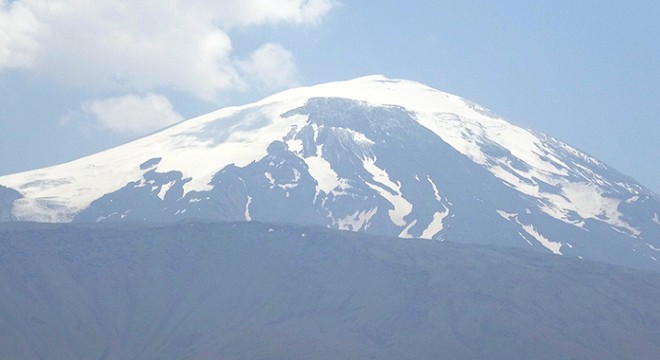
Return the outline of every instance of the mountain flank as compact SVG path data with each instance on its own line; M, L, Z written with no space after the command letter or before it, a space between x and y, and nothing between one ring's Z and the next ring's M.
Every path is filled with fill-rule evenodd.
M177 222L191 217L218 221L255 221L317 226L389 236L511 246L660 271L660 196L595 158L548 135L514 125L485 108L467 100L412 81L372 76L288 90L250 104L226 108L180 123L130 143L60 165L0 177L0 183L15 193L0 199L0 221L67 222Z

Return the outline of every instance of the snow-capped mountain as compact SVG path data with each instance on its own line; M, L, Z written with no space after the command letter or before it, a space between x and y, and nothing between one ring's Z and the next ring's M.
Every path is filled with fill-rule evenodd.
M61 165L0 177L0 206L0 220L58 222L143 221L173 221L188 217L236 221L285 222L408 237L532 247L552 252L660 270L660 197L599 161L551 137L513 125L474 103L415 82L371 76L357 79L288 90L249 105L225 108L181 123L131 143Z

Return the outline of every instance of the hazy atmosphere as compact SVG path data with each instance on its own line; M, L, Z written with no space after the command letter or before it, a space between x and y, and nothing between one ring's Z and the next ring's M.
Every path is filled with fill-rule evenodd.
M0 145L0 175L61 163L129 141L172 124L225 106L246 103L289 87L377 74L418 81L482 104L516 124L552 135L598 158L660 193L660 85L660 4L652 1L508 2L472 1L344 1L322 0L162 2L153 0L137 2L66 0L3 0L0 6L0 132L4 135Z
M656 1L545 1L153 0L0 0L0 335L0 359L446 359L655 359L660 352L660 51L660 4Z

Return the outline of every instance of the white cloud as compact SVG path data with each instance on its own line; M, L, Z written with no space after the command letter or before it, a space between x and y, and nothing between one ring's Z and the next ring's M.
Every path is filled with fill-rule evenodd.
M199 0L177 1L148 0L134 1L100 0L0 0L0 69L21 68L64 84L85 88L110 89L117 91L146 92L165 87L188 93L205 100L214 100L224 91L248 89L254 77L242 78L238 66L244 62L235 60L231 39L228 32L232 28L284 23L295 25L318 23L337 3L333 0ZM250 60L279 61L282 66L293 67L289 74L295 74L295 64L286 49L265 45L254 53ZM278 80L280 68L267 65L254 67L260 71L259 79ZM257 57L259 51L269 47L277 58ZM278 70L278 74L266 74L267 69Z
M83 111L88 115L92 115L95 119L100 127L120 134L131 135L140 135L155 131L183 120L183 117L174 110L172 105L167 98L158 94L148 93L142 96L133 94L112 98L91 101L82 105Z
M26 68L32 65L39 46L36 36L42 30L41 25L27 7L22 2L16 2L8 3L3 1L0 5L0 69L5 68Z
M247 77L261 89L269 90L287 87L297 85L297 70L291 53L278 44L267 43L263 45L252 54L248 60L240 62L238 66Z
M264 0L238 1L218 1L210 0L206 2L219 15L219 19L226 27L258 25L268 23L273 24L283 22L283 23L304 24L316 24L334 7L340 4L334 0Z

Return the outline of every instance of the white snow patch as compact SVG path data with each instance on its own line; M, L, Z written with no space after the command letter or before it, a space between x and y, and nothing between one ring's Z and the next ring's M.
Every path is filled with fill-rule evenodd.
M558 255L562 255L561 251L562 243L556 242L551 241L538 232L533 225L522 224L518 218L518 214L513 213L509 213L502 210L497 210L498 214L505 219L510 220L515 220L517 224L521 226L523 230L536 239L542 245L553 252L553 253ZM527 241L531 245L532 245L526 237L521 233L519 233L521 237ZM568 244L569 248L572 248L572 245Z
M278 184L278 187L284 190L286 190L294 188L298 186L298 184L294 182L295 183L282 184ZM288 192L287 193L288 195Z
M421 234L420 238L425 239L432 239L436 235L442 231L444 227L443 221L447 216L449 214L449 210L445 208L445 211L441 212L435 212L433 216L433 220L431 222L427 227Z
M317 195L321 192L328 194L332 192L333 189L340 187L342 183L338 175L332 168L331 164L323 158L318 156L308 157L303 159L307 165L309 174L317 181L316 190Z
M502 210L497 210L497 213L502 217L507 220L512 220L517 218L518 214L516 213L509 213Z
M357 231L367 228L371 219L376 213L379 208L375 207L368 210L360 211L356 211L352 214L338 220L336 222L338 229L342 230Z
M417 219L416 219L407 224L407 226L399 233L398 237L403 238L413 238L414 236L409 233L409 230L417 223Z
M658 214L656 213L654 213L654 215L652 219L656 224L660 225L660 218Z
M160 190L158 194L158 197L163 201L166 194L174 184L176 182L174 181L169 181L171 182L162 185Z
M652 244L646 243L646 244L650 249L655 251L660 252L660 248L653 246Z
M559 220L577 227L584 227L584 219L593 219L604 222L619 229L619 231L627 235L636 237L640 235L640 231L629 224L622 219L623 215L617 210L621 201L616 199L605 196L597 186L589 183L580 183L561 181L561 192L557 194L544 192L536 192L538 185L528 183L499 168L492 172L508 184L512 185L516 189L522 192L535 197L541 201L540 210L545 213ZM570 219L575 213L582 219Z
M245 206L244 217L245 215L245 220L249 222L253 220L252 219L250 213L249 207L253 199L251 196L247 196L247 201Z
M533 246L533 245L522 233L518 232L518 233L521 237L522 238L531 246Z
M117 212L114 212L106 216L100 216L96 218L95 222L98 222L96 223L103 221L108 218L113 217L111 216L117 215ZM122 219L124 216L125 215L122 215Z
M286 190L294 188L298 186L298 181L300 180L301 176L300 172L297 169L293 168L294 178L292 179L292 183L284 184L278 184L278 187L282 189Z
M275 185L275 180L270 172L265 172L264 175L269 182L270 189L273 189Z
M573 210L584 218L602 219L614 226L628 231L636 237L640 235L640 231L622 220L622 214L618 211L618 207L621 201L616 199L605 197L594 185L586 183L566 183L563 188L563 193L567 198L572 199L573 209L571 209L570 204L564 204L566 209Z
M536 239L539 243L554 253L558 255L562 255L561 248L562 244L558 242L554 242L549 240L539 233L536 230L533 225L522 225L523 229L530 235Z
M539 193L539 187L536 181L523 178L501 167L492 167L488 169L497 177L501 180L507 185L525 194L537 197Z
M436 185L430 177L431 176L427 176L427 179L431 185L433 189L435 198L438 202L442 202L442 198L441 198L440 194Z
M393 205L393 208L388 211L389 216L393 223L398 226L407 226L404 217L411 213L413 208L413 205L403 197L400 188L400 183L394 183L390 178L387 172L376 165L376 158L365 158L363 161L363 166L365 170L371 174L375 184L369 182L365 182L370 188L376 191L384 198Z
M286 142L286 143L290 151L296 154L300 154L303 151L304 147L303 141L299 139L291 139L287 141Z
M331 127L331 130L336 134L339 139L344 141L349 139L356 144L364 148L368 148L375 144L375 142L367 137L362 133L353 130L348 128L340 127Z
M322 191L327 194L342 195L348 194L347 190L352 188L347 179L339 177L332 167L331 163L325 159L323 148L324 144L317 144L316 156L310 156L303 159L307 163L310 175L317 181L317 195ZM370 153L370 147L375 143L363 134L348 128L338 127L331 127L329 131L333 131L344 147L357 145L366 154ZM312 124L312 128L314 132L314 141L318 142L319 128L316 124Z

